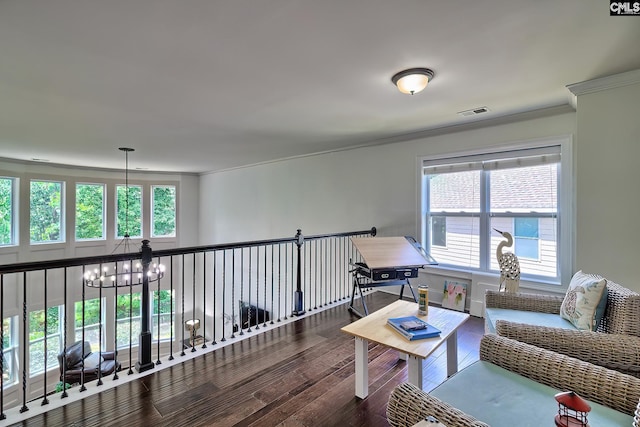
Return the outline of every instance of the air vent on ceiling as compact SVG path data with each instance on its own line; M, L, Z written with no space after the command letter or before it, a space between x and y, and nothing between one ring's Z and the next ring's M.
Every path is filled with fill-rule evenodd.
M476 108L459 112L457 114L464 117L477 115L489 112L490 110L486 107L479 107L477 108Z

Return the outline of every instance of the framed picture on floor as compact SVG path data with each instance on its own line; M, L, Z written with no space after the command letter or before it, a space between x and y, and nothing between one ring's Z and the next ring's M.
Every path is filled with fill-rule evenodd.
M446 280L444 281L444 290L442 302L442 307L459 311L464 311L465 307L468 283Z

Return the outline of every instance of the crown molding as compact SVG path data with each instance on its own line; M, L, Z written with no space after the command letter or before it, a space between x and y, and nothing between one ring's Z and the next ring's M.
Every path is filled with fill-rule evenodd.
M574 95L577 96L625 86L633 84L640 83L640 69L609 76L586 81L572 84L566 86L569 91Z

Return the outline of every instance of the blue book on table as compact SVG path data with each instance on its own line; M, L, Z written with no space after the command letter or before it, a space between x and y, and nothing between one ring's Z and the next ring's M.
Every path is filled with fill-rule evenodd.
M404 337L409 340L416 340L437 337L440 335L441 331L433 326L415 316L406 316L408 317L390 318L386 322Z

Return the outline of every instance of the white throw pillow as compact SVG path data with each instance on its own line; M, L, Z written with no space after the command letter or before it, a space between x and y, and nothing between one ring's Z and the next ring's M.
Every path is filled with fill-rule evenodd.
M606 287L606 279L596 275L586 274L579 270L572 278L560 309L560 316L571 322L577 329L595 331L603 314L607 296Z
M87 369L94 369L98 367L100 363L104 361L104 359L100 357L99 353L92 353L84 359L84 368Z

